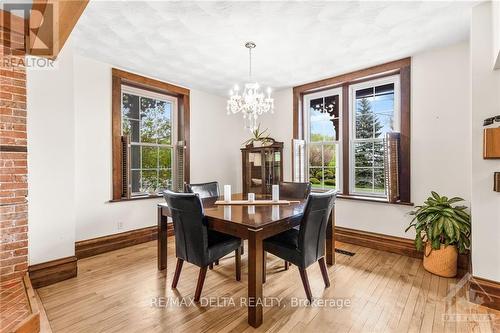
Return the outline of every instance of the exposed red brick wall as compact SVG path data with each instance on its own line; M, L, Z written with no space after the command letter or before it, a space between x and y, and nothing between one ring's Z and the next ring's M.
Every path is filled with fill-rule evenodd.
M25 56L23 51L18 51L23 46L23 35L11 33L0 26L0 41L1 45L0 58L0 190L0 282L2 282L21 277L26 273L28 265L27 206L27 143L26 120L26 73L24 65Z

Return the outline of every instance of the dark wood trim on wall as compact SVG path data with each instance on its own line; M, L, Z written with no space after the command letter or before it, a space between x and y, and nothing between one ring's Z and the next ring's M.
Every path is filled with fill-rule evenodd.
M342 168L343 172L342 187L342 194L349 194L350 182L350 157L350 142L348 133L350 132L349 126L350 128L349 108L348 110L349 102L349 86L345 84L342 88L342 108L341 112L342 126L342 133L346 133L347 135L343 134L342 143Z
M410 180L411 174L411 157L410 153L411 123L410 111L411 101L411 64L408 64L400 69L400 81L401 103L400 107L401 111L400 149L400 172L399 179L400 183L399 187L400 201L410 203L411 201L411 184Z
M35 265L29 266L28 271L31 282L34 288L39 288L77 276L77 256L71 256L69 257L63 258Z
M378 250L384 251L415 258L423 258L423 252L417 251L414 244L414 240L410 239L386 235L347 228L341 227L335 227L335 240L341 242L353 244ZM458 277L464 276L468 272L470 272L470 254L460 254L458 260Z
M349 134L351 130L349 119L349 87L353 84L399 74L400 76L400 104L401 120L400 163L399 187L400 197L399 203L411 204L411 189L410 184L411 166L410 159L411 155L410 150L410 136L411 126L410 122L411 94L411 58L405 58L399 60L317 81L294 87L293 92L293 139L304 139L303 119L304 115L302 103L305 95L323 90L342 87L342 180L343 178L342 195L350 195L350 172L349 168L350 154L350 138ZM293 164L293 151L292 154L292 171L294 167Z
M362 79L366 79L368 77L379 75L382 73L398 70L403 67L411 65L411 59L410 57L398 60L382 64L359 70L325 79L301 85L293 88L299 93L312 92L317 89L321 89L327 87L337 85Z
M469 282L469 301L500 311L500 282L485 279L474 276Z
M78 259L82 259L103 253L147 242L152 241L157 239L157 226L152 226L116 234L75 242L75 254ZM167 226L167 230L168 236L173 235L173 223L169 223Z
M185 168L184 173L186 182L190 182L190 141L189 137L190 133L190 90L185 88L136 74L113 68L112 73L112 145L113 184L112 199L114 201L122 200L122 186L123 182L122 175L122 160L121 129L121 86L126 85L172 96L177 98L179 107L181 119L179 123L183 124L183 129L177 132L180 134L178 139L185 141L185 159L184 164Z

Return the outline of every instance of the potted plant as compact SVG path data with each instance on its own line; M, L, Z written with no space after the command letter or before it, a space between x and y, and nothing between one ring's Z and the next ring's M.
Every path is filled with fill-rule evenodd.
M455 204L464 200L458 197L449 198L445 196L441 196L432 190L430 197L426 200L422 206L416 206L414 211L410 212L414 217L405 232L414 227L416 232L415 245L418 251L424 250L423 266L428 271L437 275L445 277L454 277L457 273L457 265L458 253L464 253L469 249L470 245L471 226L470 215L467 211L467 207Z
M255 146L253 147L265 146L272 143L274 140L268 136L270 135L265 133L269 130L267 129L260 131L260 123L257 128L253 131L252 130L253 137L249 139L242 144L245 146Z

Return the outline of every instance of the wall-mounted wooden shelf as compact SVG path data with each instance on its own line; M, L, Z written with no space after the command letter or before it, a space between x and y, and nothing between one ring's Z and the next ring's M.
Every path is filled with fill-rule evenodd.
M500 127L497 128L488 128L484 129L484 133L483 138L484 136L483 149L483 159L500 159Z

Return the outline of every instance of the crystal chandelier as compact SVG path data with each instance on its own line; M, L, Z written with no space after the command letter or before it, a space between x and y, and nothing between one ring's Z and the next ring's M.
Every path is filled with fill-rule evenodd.
M240 90L237 84L230 92L230 96L227 102L227 113L228 115L242 112L245 124L245 128L253 131L258 128L257 120L260 115L269 111L273 114L274 106L274 101L271 97L271 88L267 88L267 97L260 90L260 85L256 82L252 82L252 49L256 47L255 42L248 42L244 45L249 51L249 83L245 83L243 91L240 96Z

